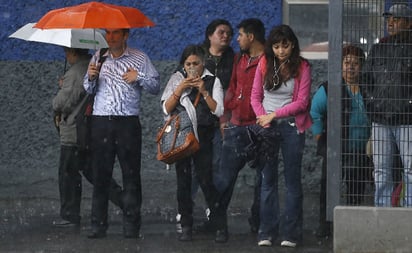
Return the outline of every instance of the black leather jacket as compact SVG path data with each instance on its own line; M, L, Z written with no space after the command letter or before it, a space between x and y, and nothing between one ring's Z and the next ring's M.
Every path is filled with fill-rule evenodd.
M371 121L383 124L395 125L406 124L412 124L412 43L412 33L408 32L404 32L390 37L383 43L379 43L372 46L363 68L364 75L363 75L366 88L363 95L367 109L370 114Z

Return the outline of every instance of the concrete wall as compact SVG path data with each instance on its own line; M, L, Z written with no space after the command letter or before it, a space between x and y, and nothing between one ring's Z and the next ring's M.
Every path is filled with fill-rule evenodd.
M408 253L412 252L412 209L408 208L386 208L364 207L353 207L337 206L334 211L334 252L339 253Z

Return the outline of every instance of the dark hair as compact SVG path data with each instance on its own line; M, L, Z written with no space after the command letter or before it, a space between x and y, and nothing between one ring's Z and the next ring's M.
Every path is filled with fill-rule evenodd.
M255 39L263 44L265 43L265 28L263 23L260 19L254 18L249 18L251 19L246 19L241 21L237 26L238 29L243 28L244 32L246 33L250 33L254 35Z
M352 45L349 44L349 45L344 46L342 52L342 57L344 57L348 55L352 55L357 56L360 60L360 61L362 65L365 60L365 54L363 50L359 47Z
M266 74L264 78L265 82L265 88L268 90L276 89L280 87L280 85L275 86L274 82L275 66L280 66L280 62L275 56L273 50L273 45L279 43L286 44L284 43L291 42L292 52L290 57L287 63L283 69L278 74L279 79L277 84L281 84L290 79L298 76L302 59L300 56L300 49L298 40L295 34L291 28L287 25L280 25L273 28L270 32L265 44L265 56L267 60L266 69Z
M194 55L199 56L204 63L205 57L205 52L203 48L199 45L195 45L191 44L193 45L188 45L183 51L181 57L180 62L179 62L182 67L184 64L184 63L189 56Z
M210 43L209 36L213 34L216 30L216 28L220 25L224 25L228 26L232 35L233 35L233 29L229 21L228 21L224 19L216 19L212 21L211 21L207 27L205 33L205 38L203 43L203 47L204 45L206 49L210 47Z
M74 48L64 47L63 47L65 52L72 52L78 55L88 55L89 53L89 49Z

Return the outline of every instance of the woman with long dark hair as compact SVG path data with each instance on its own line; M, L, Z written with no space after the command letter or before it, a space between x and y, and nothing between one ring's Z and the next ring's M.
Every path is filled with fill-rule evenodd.
M302 239L303 212L302 207L303 197L301 181L301 170L303 151L305 143L305 130L311 126L310 109L310 95L311 79L309 63L301 57L298 39L291 28L285 24L272 28L265 45L265 55L260 62L255 75L251 98L251 103L257 118L257 127L262 134L264 143L269 144L261 146L265 148L260 152L262 184L261 189L260 214L260 223L258 235L258 246L270 246L279 237L281 241L281 246L290 247L295 247ZM279 149L282 153L286 190L285 197L284 214L280 216L279 207L278 180Z

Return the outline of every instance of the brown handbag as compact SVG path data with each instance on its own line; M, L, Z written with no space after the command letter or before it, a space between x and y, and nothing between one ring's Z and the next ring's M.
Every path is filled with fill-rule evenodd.
M179 160L189 156L195 153L200 149L200 145L195 135L192 123L186 110L180 112L172 115L158 131L156 140L157 144L157 159L167 164L172 164ZM194 106L196 107L199 101L200 97L200 91L195 99Z

